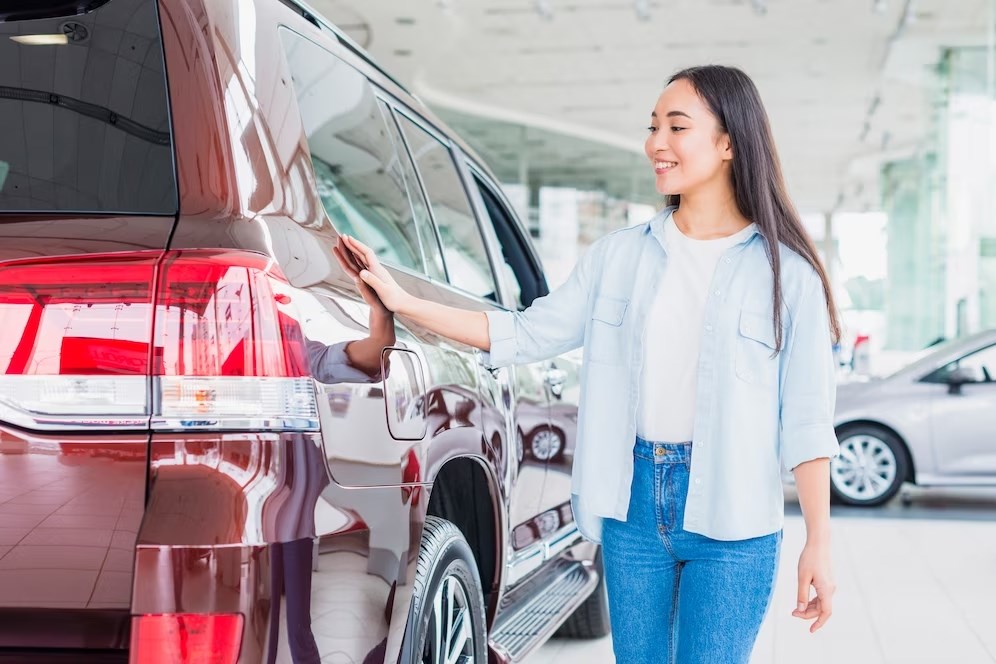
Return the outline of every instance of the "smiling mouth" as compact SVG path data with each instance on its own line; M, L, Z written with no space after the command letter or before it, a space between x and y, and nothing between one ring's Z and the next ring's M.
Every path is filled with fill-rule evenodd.
M677 162L656 160L654 162L654 168L656 172L665 172L677 166Z

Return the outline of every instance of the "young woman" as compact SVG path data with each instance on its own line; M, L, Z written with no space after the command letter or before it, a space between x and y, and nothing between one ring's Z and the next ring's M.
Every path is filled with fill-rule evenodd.
M738 69L707 65L682 71L672 77L653 109L645 151L668 206L646 224L611 233L590 247L565 284L523 312L469 312L412 297L398 286L370 249L349 237L341 241L368 266L353 276L374 289L388 309L444 336L487 351L486 361L494 366L539 360L584 344L585 350L572 502L579 527L588 538L602 542L615 654L619 664L659 662L746 664L772 597L780 551L784 508L780 469L793 470L808 537L798 562L797 618L813 620L812 633L829 620L834 590L830 561L829 460L839 452L833 428L835 393L832 347L840 329L824 268L787 195L767 118L754 83Z

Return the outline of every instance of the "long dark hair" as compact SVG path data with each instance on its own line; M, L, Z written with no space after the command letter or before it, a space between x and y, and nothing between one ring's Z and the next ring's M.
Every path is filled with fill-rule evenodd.
M828 309L832 338L836 343L841 337L840 322L827 274L813 242L788 196L769 122L757 89L752 80L741 70L730 67L710 65L685 69L674 74L667 83L687 79L717 118L721 128L730 138L733 152L732 169L732 183L736 204L741 215L755 223L766 243L766 250L773 274L774 329L776 337L776 352L782 349L781 305L782 298L779 242L784 244L807 260L821 278ZM667 195L667 205L680 205L680 195Z

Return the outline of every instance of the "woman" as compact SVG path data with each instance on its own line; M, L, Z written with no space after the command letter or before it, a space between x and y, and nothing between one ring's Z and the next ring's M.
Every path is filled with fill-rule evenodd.
M710 66L684 70L672 77L654 108L645 149L668 206L645 225L619 230L595 242L564 285L523 312L469 312L415 298L402 290L369 249L349 237L342 240L368 267L353 275L376 291L386 307L439 334L489 352L485 360L492 365L536 361L584 344L585 356L572 500L577 524L588 538L602 542L615 654L618 662L746 663L771 600L782 537L783 509L781 467L794 472L808 537L799 559L796 618L815 619L809 631L820 629L830 617L833 591L829 537L829 460L839 452L832 424L835 394L832 348L840 329L825 270L786 193L767 118L754 83L738 69Z

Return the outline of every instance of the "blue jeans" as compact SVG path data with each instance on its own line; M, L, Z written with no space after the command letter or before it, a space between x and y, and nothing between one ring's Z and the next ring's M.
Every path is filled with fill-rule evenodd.
M772 597L783 531L747 540L719 541L682 529L692 447L690 443L649 442L638 438L634 450L634 474L627 522L605 519L603 527L603 553L616 664L747 664Z

